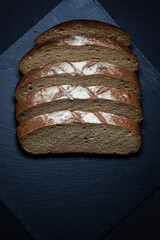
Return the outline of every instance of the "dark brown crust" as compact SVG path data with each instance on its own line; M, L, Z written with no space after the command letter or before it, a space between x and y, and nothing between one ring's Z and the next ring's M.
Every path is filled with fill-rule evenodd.
M32 132L41 128L54 125L52 121L46 117L46 113L45 115L41 115L28 120L20 125L17 129L17 134L19 139L28 134L32 133ZM134 131L140 136L141 136L140 131L140 127L137 123L132 120L125 117L119 116L112 114L113 116L113 120L116 124L116 126L121 127ZM71 120L67 122L67 121L59 125L70 124L88 124L76 116L73 117L75 118L69 119ZM105 124L109 125L109 124L104 122L101 124ZM71 112L74 113L75 111ZM94 113L96 112L91 112Z
M90 27L101 28L114 29L114 30L123 34L127 36L130 41L130 45L132 42L132 37L127 33L121 29L116 26L115 26L111 24L95 20L72 20L70 21L64 22L57 25L40 34L34 41L37 44L39 44L39 39L46 34L47 34L55 30L58 30L62 28L66 28L81 27Z
M50 71L55 65L56 67L61 63L52 63L44 66L35 68L28 72L24 75L22 77L17 84L14 94L15 97L16 95L17 90L34 81L43 78L48 77L47 72ZM97 73L97 74L115 78L128 82L129 82L139 87L139 82L136 74L135 73L128 70L119 66L113 65L111 66L114 66L115 71L111 73L111 71L108 71L106 67L106 70L105 68L101 69L101 73ZM82 73L83 74L78 73L75 72L75 76L76 75L86 76ZM88 67L97 62L90 61L90 65L88 65ZM53 72L53 76L58 75L59 75L59 73ZM108 64L108 66L112 65L110 64ZM109 70L109 66L108 68ZM65 72L64 74L66 74ZM61 75L63 75L62 73Z
M61 37L53 38L49 40L44 43L37 46L32 49L23 57L19 63L18 67L19 67L21 71L21 65L24 60L29 57L32 57L36 52L41 51L45 49L48 49L58 47L62 47L70 46L70 45L65 43L65 41L70 41L74 40L76 36L81 36L86 38L89 40L95 40L99 42L99 43L97 46L101 47L101 43L103 47L106 47L111 49L116 50L120 52L123 52L132 57L138 62L138 59L130 49L119 42L118 41L107 38L94 36L80 35L73 36L71 35ZM58 45L59 43L63 44L64 42L64 45ZM84 44L87 45L91 45L89 44ZM73 45L72 47L74 47ZM96 47L96 44L95 45Z
M53 93L51 94L52 98L48 100L46 100L46 96L44 99L43 96L43 92L46 91L45 96L50 95L47 91L52 88L44 88L40 90L36 91L33 92L26 96L27 97L22 98L17 102L16 107L16 117L18 117L18 115L24 111L28 110L28 109L38 105L43 104L48 102L57 101L59 100L63 101L63 97L61 100L60 97L67 95L69 101L69 92L66 93L66 89L62 89L64 88L61 86L56 86L56 88L59 87L59 92L57 93L53 96ZM84 87L84 89L90 96L90 100L94 100L98 99L100 100L104 98L99 99L97 95L105 92L110 91L110 95L111 93L113 97L113 100L111 101L120 102L129 105L131 105L138 109L142 112L141 103L140 98L133 94L128 92L113 88L111 88L103 86L97 86L97 88L99 92L96 92L96 94L86 87ZM36 102L35 96L37 96L38 94L38 100L42 95L42 97L41 101ZM71 94L71 99L74 100L74 99ZM85 99L82 99L82 101L85 101Z

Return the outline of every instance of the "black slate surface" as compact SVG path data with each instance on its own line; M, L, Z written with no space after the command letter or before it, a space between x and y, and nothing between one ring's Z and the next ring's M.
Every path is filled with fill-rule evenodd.
M108 234L106 234L106 237L102 240L115 240L119 239L128 240L159 240L160 238L160 230L159 226L160 214L160 190L153 193L146 199L126 218Z
M141 150L138 154L126 157L72 155L62 156L33 157L24 153L21 149L16 138L16 124L14 113L14 103L13 92L20 74L18 71L17 66L19 59L33 46L32 41L36 35L53 25L65 20L77 18L91 18L113 23L112 19L107 15L97 2L93 5L91 1L64 1L54 10L3 54L0 59L1 65L1 95L1 128L0 151L1 155L0 164L0 189L1 194L0 198L3 202L17 218L21 221L23 226L37 239L98 239L126 215L145 197L158 185L160 180L159 167L159 151L160 129L159 118L160 114L159 105L159 74L145 58L141 54L135 46L132 47L140 61L140 67L139 76L142 89L142 95L144 114L144 120L142 124L142 135L143 141Z

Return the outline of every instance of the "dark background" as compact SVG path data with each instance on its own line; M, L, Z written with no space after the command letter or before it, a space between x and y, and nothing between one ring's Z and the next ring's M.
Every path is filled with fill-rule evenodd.
M133 2L121 0L122 1L114 0L98 0L102 5L119 25L121 27L132 35L135 43L142 52L160 72L160 66L159 62L160 50L159 44L160 40L160 8L157 1L140 1L136 0ZM33 26L61 1L57 0L39 0L25 1L16 0L12 1L0 0L0 10L1 36L0 53L4 51L13 43L18 39ZM160 189L154 193L150 197L134 210L134 212L106 236L106 240L123 239L131 239L141 240L145 239L160 240ZM17 239L31 239L25 231L24 231L19 224L1 204L0 209L0 239L4 240Z

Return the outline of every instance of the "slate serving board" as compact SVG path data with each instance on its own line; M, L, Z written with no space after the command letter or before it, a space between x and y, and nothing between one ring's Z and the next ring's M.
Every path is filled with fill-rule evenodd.
M138 49L134 44L132 47L140 62L140 69L138 73L142 90L142 103L144 115L144 119L141 125L142 129L142 146L140 150L137 154L123 157L114 156L82 155L51 155L36 157L25 153L21 148L17 140L16 133L17 124L14 111L15 107L15 101L13 97L13 92L20 75L17 66L20 58L34 46L33 39L43 31L54 25L67 20L74 19L95 19L115 24L113 20L104 10L97 1L85 0L66 0L61 3L6 51L0 56L0 72L1 80L0 95L1 101L0 112L1 116L0 121L0 199L5 205L22 224L27 231L36 239L54 239L58 240L85 239L99 239L125 216L129 214L134 207L143 199L153 191L160 183L160 149L159 145L160 137L160 110L159 106L160 102L160 75Z

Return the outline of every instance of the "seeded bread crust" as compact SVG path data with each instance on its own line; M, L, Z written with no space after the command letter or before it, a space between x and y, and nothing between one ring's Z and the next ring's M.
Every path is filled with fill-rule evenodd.
M24 121L25 121L29 118L33 118L36 114L36 110L34 115L28 115L28 113L27 113L24 118L24 112L29 110L34 107L39 107L37 106L48 104L46 103L56 102L61 105L61 101L72 101L77 100L84 101L92 100L93 102L93 109L96 110L95 107L94 100L98 100L100 105L101 101L102 100L111 101L119 103L123 103L122 108L128 105L130 105L137 109L139 113L139 115L136 119L134 115L134 120L138 122L142 121L142 111L140 98L133 94L113 88L109 88L104 86L95 86L85 87L77 86L77 87L69 85L63 85L61 86L56 86L42 89L34 92L19 100L16 105L16 117L18 121L22 122L22 120L21 113L23 116ZM132 119L131 115L128 113L128 114L123 116L129 117ZM43 109L43 113L48 113L48 110ZM61 110L63 109L59 109L57 110Z
M63 29L67 29L68 31L73 28L77 27L84 27L82 28L89 27L99 29L100 27L103 31L103 29L108 29L113 31L118 32L122 34L127 38L128 42L128 46L131 45L132 41L132 37L127 33L121 29L111 24L95 20L73 20L65 22L64 22L57 25L40 34L34 41L37 44L39 44L43 42L43 38L48 35L51 35L52 32L56 32L57 36L59 33L59 35L61 34L60 30Z
M19 139L20 139L26 135L32 133L32 132L45 127L55 125L68 125L76 123L81 124L100 124L111 125L124 128L131 130L135 132L140 136L141 136L140 129L139 125L137 123L130 119L122 116L118 116L110 113L98 112L94 112L74 111L69 111L65 110L65 111L54 112L49 114L40 115L28 120L20 125L17 129L17 134Z
M51 63L44 66L35 68L28 72L24 75L22 77L17 84L14 94L15 98L18 90L28 84L39 79L44 78L50 76L57 75L62 74L60 75L67 74L84 76L91 75L96 75L96 74L108 76L119 79L124 81L129 82L139 87L140 87L138 79L136 74L124 68L105 62L84 61L83 62L74 62L68 63L70 62L56 63ZM82 67L78 67L78 63L84 63ZM68 68L73 68L69 72ZM85 72L90 71L88 74Z
M94 36L81 35L77 35L73 36L71 35L67 35L69 36L66 36L54 38L51 39L46 42L35 47L24 56L19 63L19 65L18 66L21 71L25 73L23 69L23 64L24 64L26 60L32 59L32 56L36 54L38 52L40 52L44 50L49 50L58 47L62 47L62 51L63 51L63 47L70 46L70 47L81 46L94 46L105 47L110 49L115 50L118 52L122 52L126 54L130 59L130 57L134 59L137 64L137 69L135 70L138 70L139 63L137 58L131 50L119 42L118 41L107 38Z

